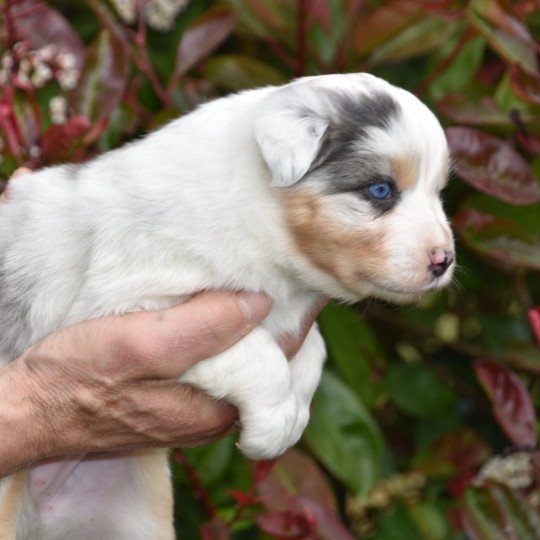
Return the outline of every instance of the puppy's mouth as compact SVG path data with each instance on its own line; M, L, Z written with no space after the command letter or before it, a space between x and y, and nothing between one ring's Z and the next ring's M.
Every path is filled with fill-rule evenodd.
M436 292L440 290L447 285L447 279L437 278L434 281L428 284L417 288L415 287L401 287L387 283L374 283L371 296L395 303L416 303L428 294Z

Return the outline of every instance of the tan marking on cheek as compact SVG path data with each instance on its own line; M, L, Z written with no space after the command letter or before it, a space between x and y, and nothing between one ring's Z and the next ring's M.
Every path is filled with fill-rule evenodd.
M360 216L358 226L353 227L340 223L338 212L319 195L306 189L290 192L283 197L286 218L296 245L314 266L336 278L347 289L357 292L361 281L369 281L372 276L379 274L387 262L387 255L384 250L384 231L371 221L369 227L362 223Z
M409 156L403 156L392 159L392 171L394 180L397 186L400 191L413 187L416 183L418 178L418 172L419 166L418 161L416 158Z
M28 475L28 471L20 471L12 476L0 481L8 484L4 492L2 489L2 494L0 502L0 538L7 540L15 540L15 535L19 519L19 515L26 489L25 487Z

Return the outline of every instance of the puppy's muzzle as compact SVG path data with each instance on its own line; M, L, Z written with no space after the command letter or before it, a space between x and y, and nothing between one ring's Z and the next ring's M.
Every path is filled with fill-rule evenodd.
M454 252L447 250L439 248L433 248L430 253L430 263L428 267L429 270L433 276L433 277L438 278L442 276L447 270L455 260Z

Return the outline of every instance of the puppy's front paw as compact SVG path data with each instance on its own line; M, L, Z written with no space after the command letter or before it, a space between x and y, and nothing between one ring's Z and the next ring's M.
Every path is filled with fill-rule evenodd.
M272 459L280 455L297 442L300 438L307 424L309 417L309 410L300 404L295 395L292 394L278 406L263 408L256 408L242 411L241 418L242 430L238 447L248 457L255 460Z

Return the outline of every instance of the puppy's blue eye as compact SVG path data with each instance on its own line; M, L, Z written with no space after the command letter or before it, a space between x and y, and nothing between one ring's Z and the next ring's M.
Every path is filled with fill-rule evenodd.
M370 185L367 189L371 197L378 200L387 199L391 196L393 191L392 184L389 182L381 182L375 183Z

